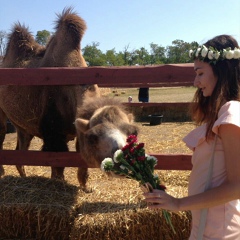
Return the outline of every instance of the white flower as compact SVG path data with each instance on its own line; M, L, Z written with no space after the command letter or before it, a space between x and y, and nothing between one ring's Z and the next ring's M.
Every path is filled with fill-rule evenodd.
M226 59L232 59L234 55L234 51L233 50L229 50L228 52L227 50L225 55Z
M214 60L215 58L217 60L219 58L220 54L220 52L216 51L213 53Z
M198 48L196 51L195 56L198 57L199 53L201 49L202 48Z
M121 149L118 149L114 154L113 159L115 163L118 163L120 161L116 158L121 154L122 156L123 153Z
M110 164L114 165L112 158L105 158L101 163L101 169L104 173L106 171L105 168L106 165L110 163Z
M213 51L211 50L209 50L208 55L208 59L212 60L213 58Z
M194 53L196 58L200 57L200 61L201 60L205 58L208 58L209 60L213 60L213 63L215 63L220 59L229 59L227 60L234 59L240 59L240 48L236 48L235 46L234 50L231 50L231 48L222 49L219 51L216 49L215 49L212 47L207 48L205 45L202 45L200 49L199 47L195 50L190 50L189 53L189 57L192 58L192 56Z
M189 52L189 56L191 59L193 52L193 50L190 50Z
M234 50L234 54L233 58L236 59L240 58L240 49L235 48Z
M206 46L204 44L202 47L201 56L205 58L207 56L208 50Z

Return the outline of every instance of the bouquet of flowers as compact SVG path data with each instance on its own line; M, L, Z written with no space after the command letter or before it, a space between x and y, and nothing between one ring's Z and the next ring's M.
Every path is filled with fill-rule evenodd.
M127 144L121 149L117 150L114 154L113 158L106 158L102 161L101 166L102 171L107 173L111 173L133 179L139 182L141 187L143 191L150 191L150 192L154 189L158 189L163 191L167 188L164 185L160 184L160 180L158 176L154 174L154 168L157 163L157 158L145 154L144 143L137 143L137 137L134 135L130 135L127 139ZM175 231L171 222L170 215L168 211L162 210L165 218L167 222L171 227L174 232Z

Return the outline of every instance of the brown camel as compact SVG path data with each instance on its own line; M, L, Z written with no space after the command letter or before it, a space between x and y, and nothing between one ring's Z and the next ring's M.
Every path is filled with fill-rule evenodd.
M17 143L16 150L27 150L33 137L36 136L43 139L43 144L42 151L52 151L61 152L68 151L67 142L74 138L76 134L74 123L76 117L77 107L81 105L84 98L91 97L99 97L100 93L97 85L81 85L75 86L70 85L66 86L0 86L0 150L2 147L6 132L6 122L7 118L12 122L17 131ZM70 8L65 8L62 13L58 15L55 33L45 47L38 44L25 26L16 23L9 37L7 48L2 64L1 68L30 68L53 67L88 67L81 53L80 47L80 43L86 29L85 21L80 17ZM64 179L63 174L64 168L52 168L52 177ZM19 165L17 168L21 176L26 176L23 166ZM4 174L2 165L0 168L0 176Z

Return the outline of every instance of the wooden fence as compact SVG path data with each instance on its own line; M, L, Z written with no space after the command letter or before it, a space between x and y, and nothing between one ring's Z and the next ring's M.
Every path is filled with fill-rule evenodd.
M192 86L195 73L193 69L193 64L175 64L169 65L125 67L99 67L77 68L40 68L36 69L14 68L0 68L0 85L64 85L87 84L97 84L101 87L117 87L121 88L128 87L162 87L185 86ZM79 153L75 152L48 152L32 151L0 150L0 165L29 165L34 166L77 167L86 167L87 165L82 159ZM148 153L158 158L158 164L155 169L174 170L191 170L191 155L187 154L168 154ZM152 104L160 106L165 103L144 103L145 107ZM143 103L126 103L139 107L143 105ZM88 165L90 168L94 166Z

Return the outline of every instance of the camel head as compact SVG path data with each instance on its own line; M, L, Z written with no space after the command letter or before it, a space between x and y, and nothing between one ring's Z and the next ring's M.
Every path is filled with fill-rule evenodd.
M107 157L112 157L116 150L120 149L126 144L126 140L128 136L132 134L137 135L138 129L133 123L133 115L124 111L118 106L110 105L108 106L104 106L96 110L90 119L77 118L75 122L79 144L80 152L85 161L93 164L97 167L100 167L101 162Z

